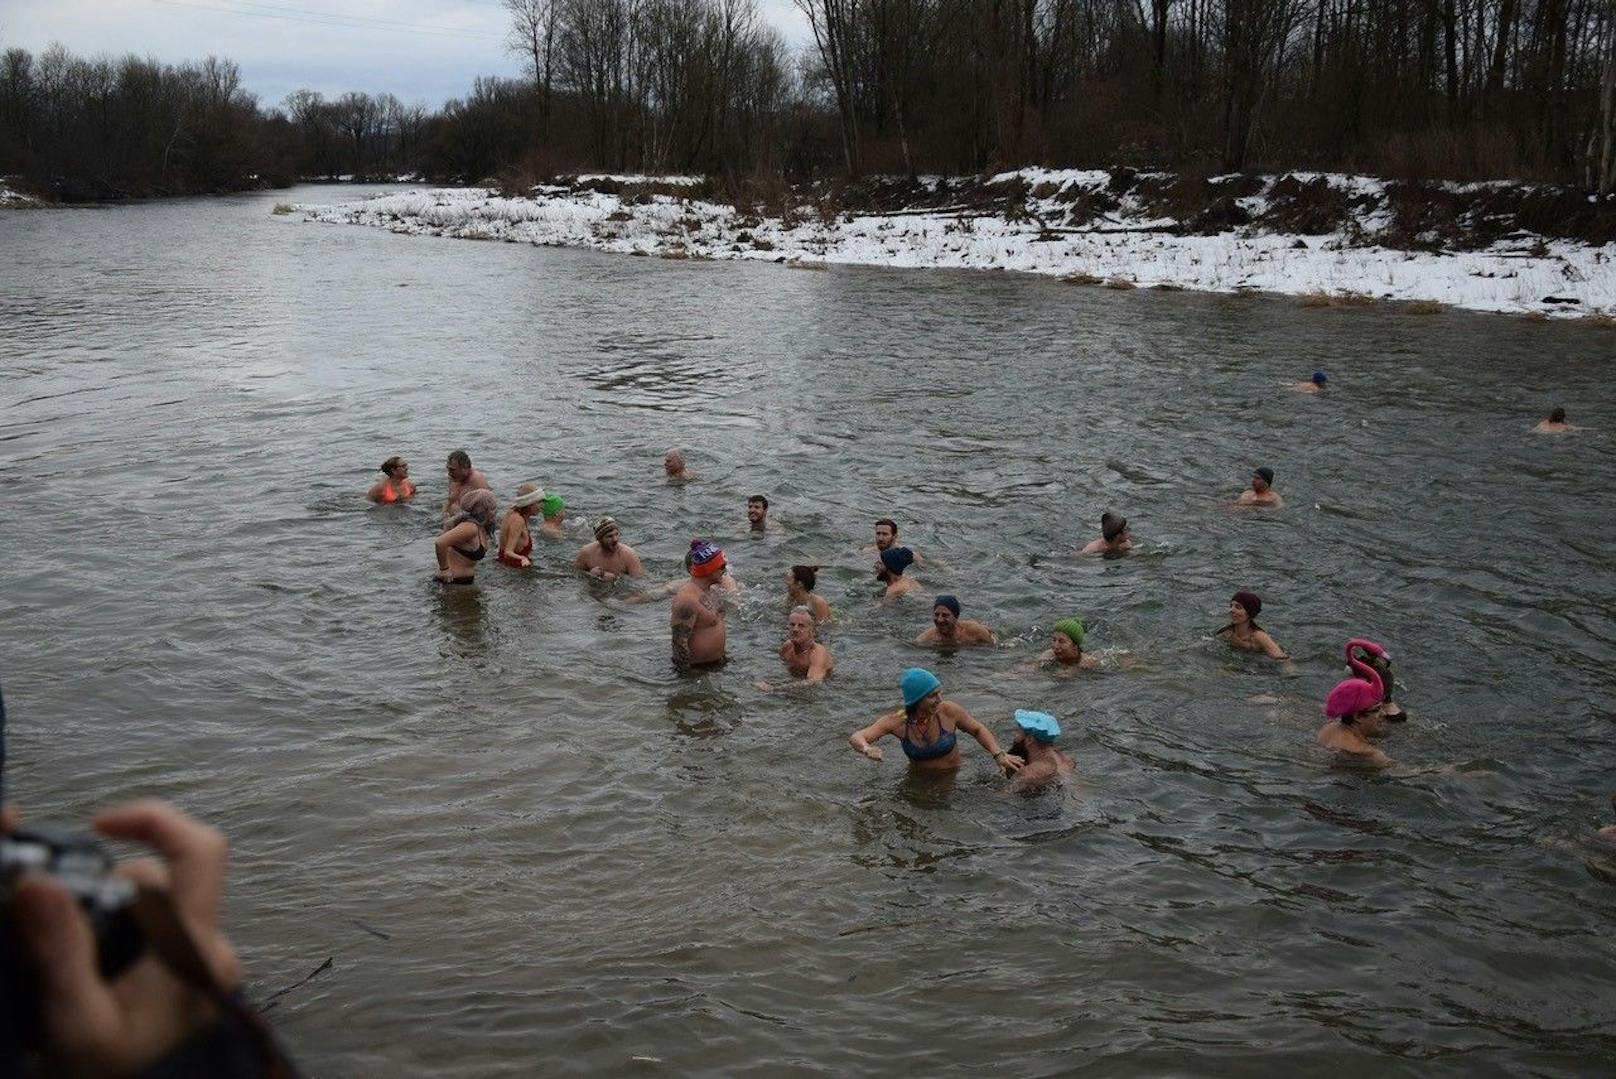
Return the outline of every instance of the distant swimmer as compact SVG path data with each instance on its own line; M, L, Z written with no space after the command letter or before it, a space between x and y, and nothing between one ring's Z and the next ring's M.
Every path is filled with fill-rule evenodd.
M1250 506L1279 508L1283 506L1283 500L1273 488L1274 474L1272 468L1260 467L1254 471L1249 489L1241 492L1236 504L1243 506Z
M463 450L456 450L448 455L446 470L449 480L449 486L443 513L445 522L462 511L462 503L465 493L472 490L491 490L490 485L483 473L473 468L468 454Z
M997 639L985 625L977 621L961 618L961 604L955 596L945 594L937 596L934 602L933 625L918 636L915 643L924 644L997 644Z
M530 556L533 549L533 540L529 527L529 519L537 513L540 504L545 495L534 483L522 483L517 490L517 495L501 523L499 535L498 561L514 568L526 568L531 566Z
M1533 429L1534 433L1545 434L1564 433L1578 430L1578 428L1566 422L1566 412L1563 407L1557 406L1551 412L1548 417L1540 421Z
M688 467L686 460L682 452L677 449L670 449L665 456L663 465L666 477L669 482L686 482L694 479L695 475Z
M821 683L833 670L834 662L828 648L816 640L814 616L806 606L798 606L790 612L788 636L779 649L780 658L792 675L809 683Z
M1377 767L1386 767L1392 760L1367 740L1384 730L1386 722L1381 703L1384 688L1372 668L1364 667L1371 679L1349 678L1339 683L1330 691L1325 704L1325 712L1330 721L1317 732L1317 740L1320 745L1344 757Z
M477 564L486 556L489 541L496 527L497 502L491 491L480 488L468 491L459 499L460 512L450 519L445 530L437 537L434 543L438 569L433 578L445 584L474 584Z
M888 518L883 518L876 521L874 525L874 546L865 548L865 552L879 555L895 546L898 533L898 527L894 521ZM916 564L925 565L925 559L915 552L910 550L912 561Z
M1073 617L1057 621L1053 627L1050 649L1041 654L1036 662L1055 665L1056 669L1087 670L1098 669L1100 665L1098 658L1082 650L1086 635L1084 623L1080 619Z
M747 516L749 528L754 537L763 535L768 530L768 514L769 502L766 496L759 494L754 494L747 499Z
M880 552L879 561L875 571L877 579L885 586L882 596L882 602L892 601L920 588L920 582L905 575L905 570L916 560L913 554L907 547L892 547Z
M671 615L671 633L673 662L680 669L721 663L726 657L726 612L722 590L714 587L724 575L726 560L722 550L706 540L692 540L689 555L689 579L674 596Z
M848 740L855 750L873 761L882 761L882 749L872 744L888 734L897 737L912 766L922 771L942 771L959 769L961 761L956 732L962 731L975 739L1007 774L1015 772L1025 763L999 746L993 734L960 705L943 699L941 683L932 672L919 668L910 668L903 673L899 684L905 708L884 715L868 726L853 733Z
M1612 824L1600 828L1595 834L1595 838L1606 843L1616 844L1616 824ZM1612 795L1610 800L1613 811L1616 811L1616 795Z
M1256 594L1248 591L1240 591L1235 594L1230 602L1228 624L1217 631L1215 635L1225 637L1232 647L1247 651L1262 652L1274 659L1289 659L1287 655L1268 633L1259 626L1255 620L1262 608L1262 601Z
M1054 746L1062 730L1057 720L1047 713L1017 709L1014 714L1015 722L1022 733L1012 748L1012 753L1023 757L1025 763L1012 780L1012 790L1029 790L1046 786L1075 771L1075 761Z
M828 622L831 618L831 608L827 601L814 591L817 581L818 566L798 564L791 567L787 579L787 593L788 603L792 606L804 606L808 608L817 622Z
M595 541L584 546L578 551L574 561L574 570L604 580L612 580L620 576L639 577L644 573L641 562L634 550L620 541L621 529L613 517L605 516L598 520L594 528Z
M1328 375L1322 370L1316 370L1312 375L1310 380L1293 384L1291 388L1297 392L1315 394L1327 388Z
M417 490L408 477L408 462L402 457L396 455L387 459L379 468L384 477L369 489L366 496L370 501L380 504L394 504L414 498Z
M565 539L564 523L565 519L565 503L561 497L552 493L546 493L539 503L542 521L539 531L540 536L547 539Z
M1359 673L1362 664L1366 663L1373 668L1380 678L1383 688L1382 704L1384 717L1391 722L1404 722L1408 715L1393 699L1394 678L1389 654L1378 642L1362 639L1352 639L1347 642L1346 649L1347 664L1350 670ZM1357 652L1363 652L1363 657L1359 658ZM1368 677L1360 673L1360 677Z
M1084 555L1101 554L1124 554L1133 548L1132 538L1127 519L1121 515L1106 511L1101 516L1101 538L1091 541L1079 552Z

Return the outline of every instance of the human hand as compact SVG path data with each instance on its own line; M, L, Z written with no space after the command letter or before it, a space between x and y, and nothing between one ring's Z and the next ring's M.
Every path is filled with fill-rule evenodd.
M882 761L883 757L883 752L881 748L876 746L866 746L862 753L869 759L878 763Z
M519 564L521 568L529 568L532 564L530 558L523 556L518 556Z
M54 1072L75 1075L120 1075L141 1071L191 1039L214 1021L218 1010L205 994L178 979L150 948L113 982L99 975L92 928L72 897L58 885L47 881L26 879L17 887L13 909L19 935L35 968L44 1041ZM239 963L216 923L228 848L223 835L162 802L144 801L100 813L92 823L102 835L148 844L162 856L126 862L115 871L145 888L169 892L175 913L216 984L229 992L240 983ZM15 814L6 813L0 823L8 832L15 823Z
M1019 770L1024 766L1025 762L1022 758L1016 755L1008 753L1004 753L998 760L1006 775L1010 775Z

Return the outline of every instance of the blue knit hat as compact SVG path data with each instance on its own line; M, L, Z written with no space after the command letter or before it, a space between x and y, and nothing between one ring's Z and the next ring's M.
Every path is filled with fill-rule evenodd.
M900 682L905 707L911 707L933 692L941 689L941 683L932 672L921 668L909 668L903 672Z

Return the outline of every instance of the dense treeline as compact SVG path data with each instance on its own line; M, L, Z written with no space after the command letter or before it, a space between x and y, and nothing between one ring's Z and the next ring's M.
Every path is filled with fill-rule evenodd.
M1417 177L1523 177L1567 181L1609 193L1616 188L1616 0L794 0L812 27L812 41L795 56L760 18L754 0L504 0L511 18L511 47L526 63L523 79L482 78L437 112L384 95L296 93L267 109L242 89L235 64L215 59L174 66L147 59L78 58L56 45L36 57L15 47L0 54L0 170L68 198L225 190L307 176L419 174L433 179L475 181L498 174L516 184L570 168L703 173L725 177L961 173L1011 165L1157 165L1197 171L1313 167Z

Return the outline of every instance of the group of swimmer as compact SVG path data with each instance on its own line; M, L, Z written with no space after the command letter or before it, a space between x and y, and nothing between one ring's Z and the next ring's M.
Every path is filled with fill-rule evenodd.
M851 746L875 762L883 756L875 742L889 734L896 737L913 767L927 771L959 768L958 731L971 735L1018 786L1040 785L1074 769L1073 761L1054 747L1061 725L1047 713L1017 709L1018 740L1007 749L961 705L943 698L941 682L928 670L910 667L899 680L903 706L850 735ZM463 449L449 453L441 530L434 543L438 581L447 586L474 584L478 565L492 549L498 562L516 569L531 567L535 530L544 539L564 540L565 501L531 483L520 484L503 519L488 481ZM727 659L727 596L739 590L721 546L698 537L684 557L685 578L626 598L637 604L672 596L670 634L674 664L682 669L716 666ZM1371 741L1406 715L1394 701L1389 653L1374 641L1356 637L1345 644L1345 660L1351 674L1325 697L1326 724L1316 733L1318 743L1343 758L1375 768L1390 765L1390 757ZM823 682L835 669L831 651L818 637L818 627L832 620L831 605L815 591L819 566L798 564L787 573L788 627L778 655L791 677L804 685ZM593 540L575 551L572 570L602 582L643 577L644 567L613 516L602 516L593 525ZM927 563L919 553L897 543L898 525L888 517L874 524L874 572L886 605L923 588L909 568ZM1231 597L1227 624L1214 634L1234 648L1288 662L1288 654L1257 621L1263 603L1256 593L1242 589ZM930 625L914 643L962 646L999 643L985 624L965 616L957 596L936 595ZM1056 620L1048 649L1033 662L1064 674L1099 667L1098 658L1084 650L1086 631L1080 618ZM386 505L409 501L417 494L405 459L394 455L381 464L382 478L366 494L372 502ZM1082 555L1121 556L1134 548L1127 518L1107 510L1100 518L1100 536L1080 549ZM1258 466L1233 505L1261 509L1283 508L1272 468ZM747 526L754 537L770 531L768 497L757 493L747 498ZM679 485L697 478L676 448L663 457L664 479ZM1546 434L1572 430L1559 406L1533 430ZM1327 375L1319 370L1296 390L1315 394L1326 386Z

